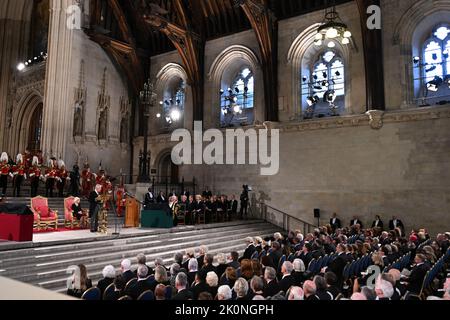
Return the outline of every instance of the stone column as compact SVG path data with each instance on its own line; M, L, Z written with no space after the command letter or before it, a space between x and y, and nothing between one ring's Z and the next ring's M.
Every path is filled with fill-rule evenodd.
M0 3L0 152L3 151L13 152L13 150L9 150L10 133L6 123L8 106L13 102L9 100L15 97L8 97L9 86L12 80L12 74L16 71L16 67L18 63L30 58L27 55L29 40L30 23L32 7L28 0L2 0Z
M76 0L50 0L50 20L48 46L48 55L46 77L46 85L44 102L42 150L47 157L53 156L65 158L66 135L68 119L71 115L67 112L68 106L71 103L72 91L70 87L71 75L71 59L74 30L67 27L67 21L69 17L67 10L70 6L75 4Z

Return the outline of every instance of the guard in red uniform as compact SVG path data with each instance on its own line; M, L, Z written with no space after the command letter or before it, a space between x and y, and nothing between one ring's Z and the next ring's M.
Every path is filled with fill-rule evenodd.
M32 165L29 169L28 171L28 175L31 181L31 196L32 198L37 196L38 194L39 183L41 178L41 169L39 163L39 158L36 156L34 156L32 161Z
M45 173L46 183L46 197L53 197L53 191L55 184L55 182L58 176L58 169L56 165L56 160L55 158L51 158L49 162L49 166L47 169Z
M91 171L90 167L88 163L85 163L84 168L84 169L81 174L81 178L82 182L81 181L82 191L82 196L86 198L88 198L92 190L93 192L93 185L95 182L95 176Z
M8 176L10 173L11 168L8 162L9 160L8 156L6 152L1 153L0 162L0 187L2 191L1 195L3 198L6 194L8 180Z
M68 180L70 180L69 176L69 172L66 170L64 161L60 159L59 163L59 167L58 178L57 177L58 183L57 182L58 192L58 196L62 198L63 196L64 198L64 191L67 179Z
M118 187L116 191L116 197L117 215L120 217L122 217L125 211L126 201L125 193L125 189L123 185L122 185Z
M105 188L107 180L106 174L105 170L103 170L101 169L96 177L96 185L102 185L102 192L105 192Z
M21 186L23 182L26 178L26 170L22 154L18 154L16 160L16 165L12 167L13 183L13 196L16 197L20 197L20 194Z

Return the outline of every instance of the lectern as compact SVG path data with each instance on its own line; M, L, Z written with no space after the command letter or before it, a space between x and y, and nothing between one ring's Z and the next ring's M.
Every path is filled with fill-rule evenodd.
M128 228L134 228L139 227L139 205L138 201L134 198L128 197L126 201L125 227Z

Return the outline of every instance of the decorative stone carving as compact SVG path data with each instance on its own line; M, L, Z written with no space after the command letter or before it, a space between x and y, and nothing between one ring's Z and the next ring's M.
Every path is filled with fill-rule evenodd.
M130 117L131 105L130 101L126 99L122 96L120 99L120 116L119 118L121 119L120 126L120 133L119 135L121 144L128 144L129 140L129 125Z
M108 115L110 107L110 97L107 91L106 80L107 69L105 66L102 81L101 90L98 94L97 109L98 124L97 135L98 141L103 145L108 139Z
M385 113L384 111L378 110L371 110L365 113L369 116L369 123L372 129L378 130L382 128L383 126L383 117Z
M79 81L78 86L75 90L75 94L74 98L75 104L74 110L73 133L74 138L75 136L75 141L80 140L76 138L84 136L85 111L86 99L87 93L87 89L85 85L85 77L84 64L84 60L81 60L80 67Z

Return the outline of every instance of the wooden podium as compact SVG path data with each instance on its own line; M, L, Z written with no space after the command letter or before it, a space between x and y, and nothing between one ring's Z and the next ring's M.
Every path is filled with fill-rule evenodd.
M139 211L139 204L137 200L133 198L129 197L126 199L126 203L125 224L125 228L134 228L139 227L140 222Z

